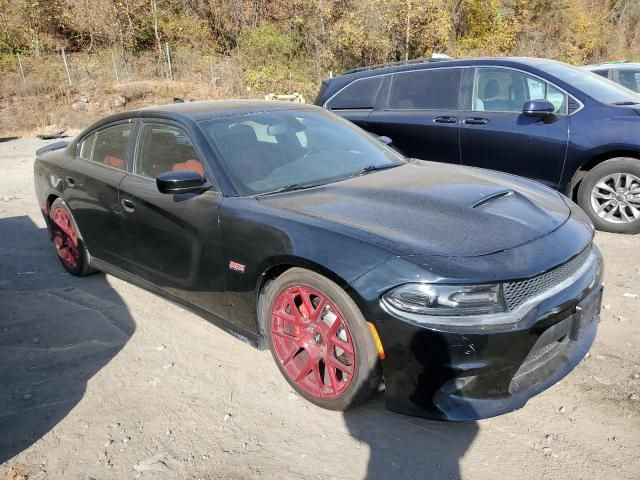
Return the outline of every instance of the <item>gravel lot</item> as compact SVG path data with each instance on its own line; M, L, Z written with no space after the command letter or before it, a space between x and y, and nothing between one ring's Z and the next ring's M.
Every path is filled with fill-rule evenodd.
M63 272L49 243L33 193L32 164L35 150L47 142L27 138L0 142L0 404L0 478L59 479L194 478L360 479L365 478L492 479L497 478L640 479L640 256L640 237L598 233L596 239L606 259L606 288L599 334L591 353L567 378L532 400L522 410L493 419L459 424L439 423L385 412L382 397L346 414L320 410L294 394L279 373L268 352L259 352L179 307L141 289L102 273L78 280Z

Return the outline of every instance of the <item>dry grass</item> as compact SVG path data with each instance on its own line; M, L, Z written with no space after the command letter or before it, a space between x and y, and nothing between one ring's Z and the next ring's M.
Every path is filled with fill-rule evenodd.
M242 69L230 59L207 60L192 53L175 56L174 81L166 80L164 71L153 55L146 55L131 59L126 63L116 60L119 81L115 80L112 53L107 51L94 55L76 55L69 58L73 86L69 86L60 58L56 56L23 59L27 81L23 81L18 69L3 72L0 76L0 136L37 133L53 123L60 129L81 129L98 119L109 114L155 104L171 103L176 96L187 101L239 97L247 94L242 84ZM70 106L82 97L89 99L87 111L74 111ZM119 95L127 99L125 106L116 106L114 102Z

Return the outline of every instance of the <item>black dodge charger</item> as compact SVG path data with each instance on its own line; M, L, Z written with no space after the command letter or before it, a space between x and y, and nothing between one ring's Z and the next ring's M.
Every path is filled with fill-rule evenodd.
M321 407L342 411L366 400L384 384L387 407L400 412L448 420L467 420L497 415L522 407L529 399L566 375L586 354L596 335L602 291L602 256L592 243L594 228L583 212L564 196L539 184L511 175L474 168L407 159L352 124L317 107L264 101L219 101L167 105L118 114L97 122L69 143L52 144L36 152L35 181L37 196L62 265L70 274L85 275L97 270L121 277L186 306L222 328L256 346L269 348L282 374L299 394Z

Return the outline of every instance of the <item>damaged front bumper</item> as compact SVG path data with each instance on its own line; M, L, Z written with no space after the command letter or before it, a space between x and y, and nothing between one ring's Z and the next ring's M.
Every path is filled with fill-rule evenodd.
M417 318L388 308L383 302L369 303L371 317L382 340L385 356L383 363L387 409L411 415L451 421L475 420L503 414L523 407L530 398L548 388L569 373L587 353L596 336L602 293L602 256L596 247L592 245L588 261L575 273L559 284L533 297L505 316L500 322L471 326L449 326L440 319L430 325L428 317Z

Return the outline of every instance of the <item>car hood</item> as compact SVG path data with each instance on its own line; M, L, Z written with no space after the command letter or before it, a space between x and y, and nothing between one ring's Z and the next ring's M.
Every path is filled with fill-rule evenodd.
M392 242L398 255L480 256L514 248L546 235L560 227L570 217L570 209L558 193L534 182L511 175L481 169L416 160L405 165L305 190L259 197L260 201L280 209L284 209L357 229Z

